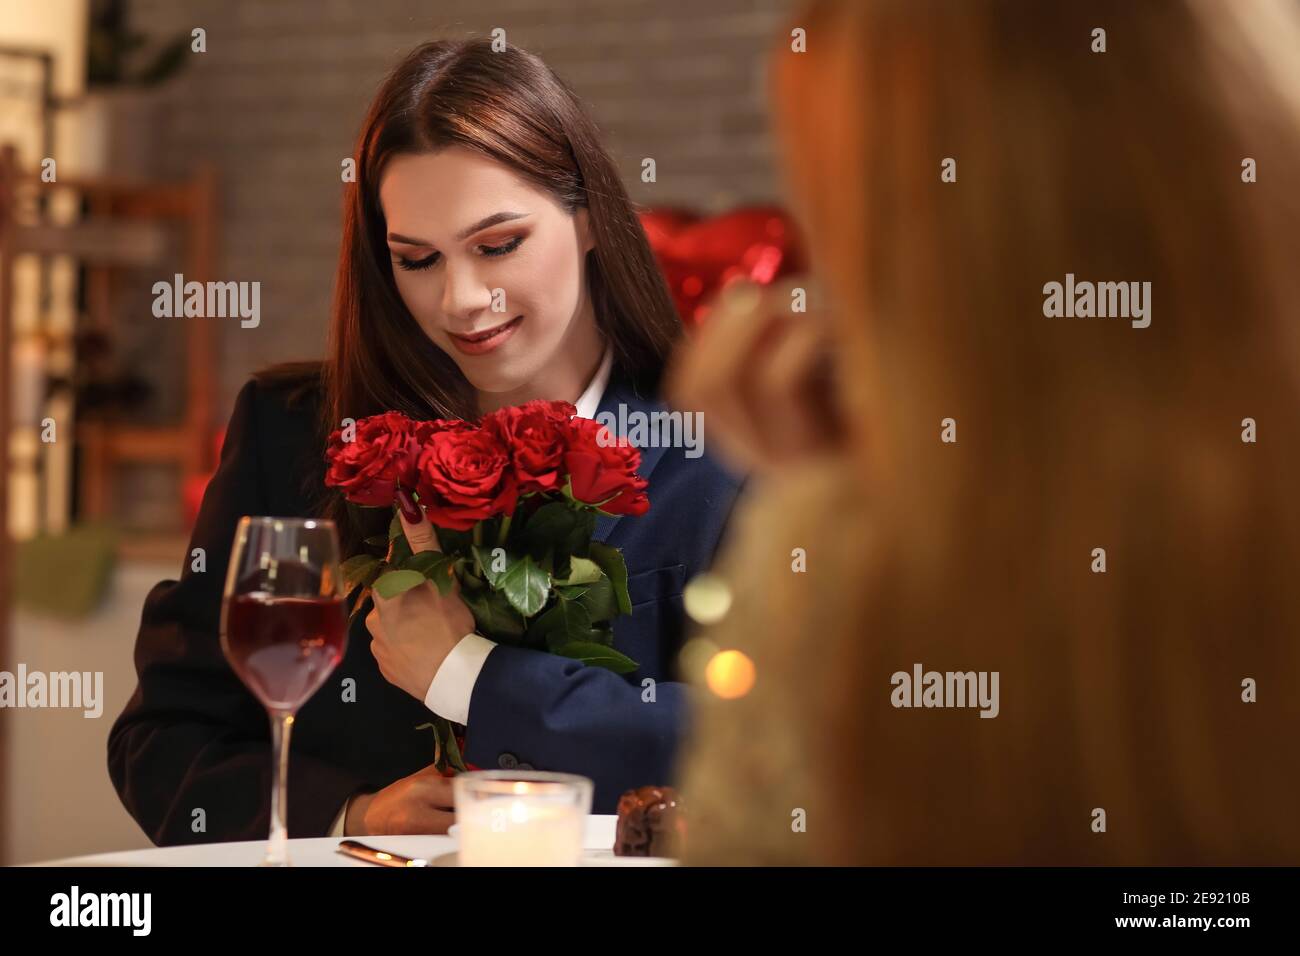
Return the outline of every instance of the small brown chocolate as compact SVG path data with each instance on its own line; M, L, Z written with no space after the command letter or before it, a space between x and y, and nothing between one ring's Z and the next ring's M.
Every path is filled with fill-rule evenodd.
M620 798L617 809L618 816L614 852L616 856L677 857L682 850L685 833L685 820L682 806L675 790L670 787L644 786L625 792Z

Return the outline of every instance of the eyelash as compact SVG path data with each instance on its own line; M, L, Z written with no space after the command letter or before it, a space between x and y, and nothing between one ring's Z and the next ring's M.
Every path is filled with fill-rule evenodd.
M429 268L436 263L439 254L435 252L420 260L410 260L400 256L396 260L398 267L405 271L421 271ZM492 247L484 246L482 255L490 257L502 256L514 251L523 243L525 237L517 236L499 246Z

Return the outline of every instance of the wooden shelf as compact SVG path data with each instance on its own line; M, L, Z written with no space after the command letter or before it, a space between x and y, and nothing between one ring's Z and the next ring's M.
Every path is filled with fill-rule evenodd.
M84 266L87 326L110 332L115 321L114 305L123 290L121 270L155 265L163 269L180 241L180 267L187 281L207 282L213 278L216 238L216 175L210 166L200 167L193 178L182 182L146 182L124 179L75 177L46 183L35 172L18 169L11 149L0 153L0 327L2 354L9 354L12 308L10 283L13 259L22 255L72 257ZM78 474L77 518L93 522L111 514L115 472L124 464L162 464L178 468L181 484L210 470L214 382L214 328L212 322L200 319L185 323L185 399L175 422L156 427L103 421L78 421L74 430L81 453ZM18 210L41 208L33 199L68 190L82 198L89 212L73 224L42 221L33 216L20 219ZM183 502L177 495L175 531L184 531ZM0 500L0 520L8 521Z

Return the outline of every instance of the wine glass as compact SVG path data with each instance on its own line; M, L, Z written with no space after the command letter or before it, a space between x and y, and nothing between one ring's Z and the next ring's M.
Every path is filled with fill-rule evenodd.
M320 687L344 655L346 636L345 596L339 568L337 532L332 521L314 519L242 516L238 525L227 573L221 621L221 647L232 668L268 711L272 727L273 778L269 844L263 866L287 866L286 792L290 734L297 711Z

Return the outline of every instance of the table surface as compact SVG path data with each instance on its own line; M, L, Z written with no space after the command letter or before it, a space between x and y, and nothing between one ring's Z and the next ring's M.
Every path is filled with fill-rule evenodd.
M266 840L189 845L118 852L60 859L33 864L39 866L169 867L173 866L243 867L259 865L265 854ZM385 851L429 860L436 865L453 865L457 843L454 836L436 835L401 835L356 838L362 843ZM670 864L674 861L659 858L645 859L615 857L612 852L617 818L613 815L590 815L586 824L584 866L637 866ZM360 867L381 869L375 865L338 853L339 839L327 837L289 840L289 860L295 866Z

